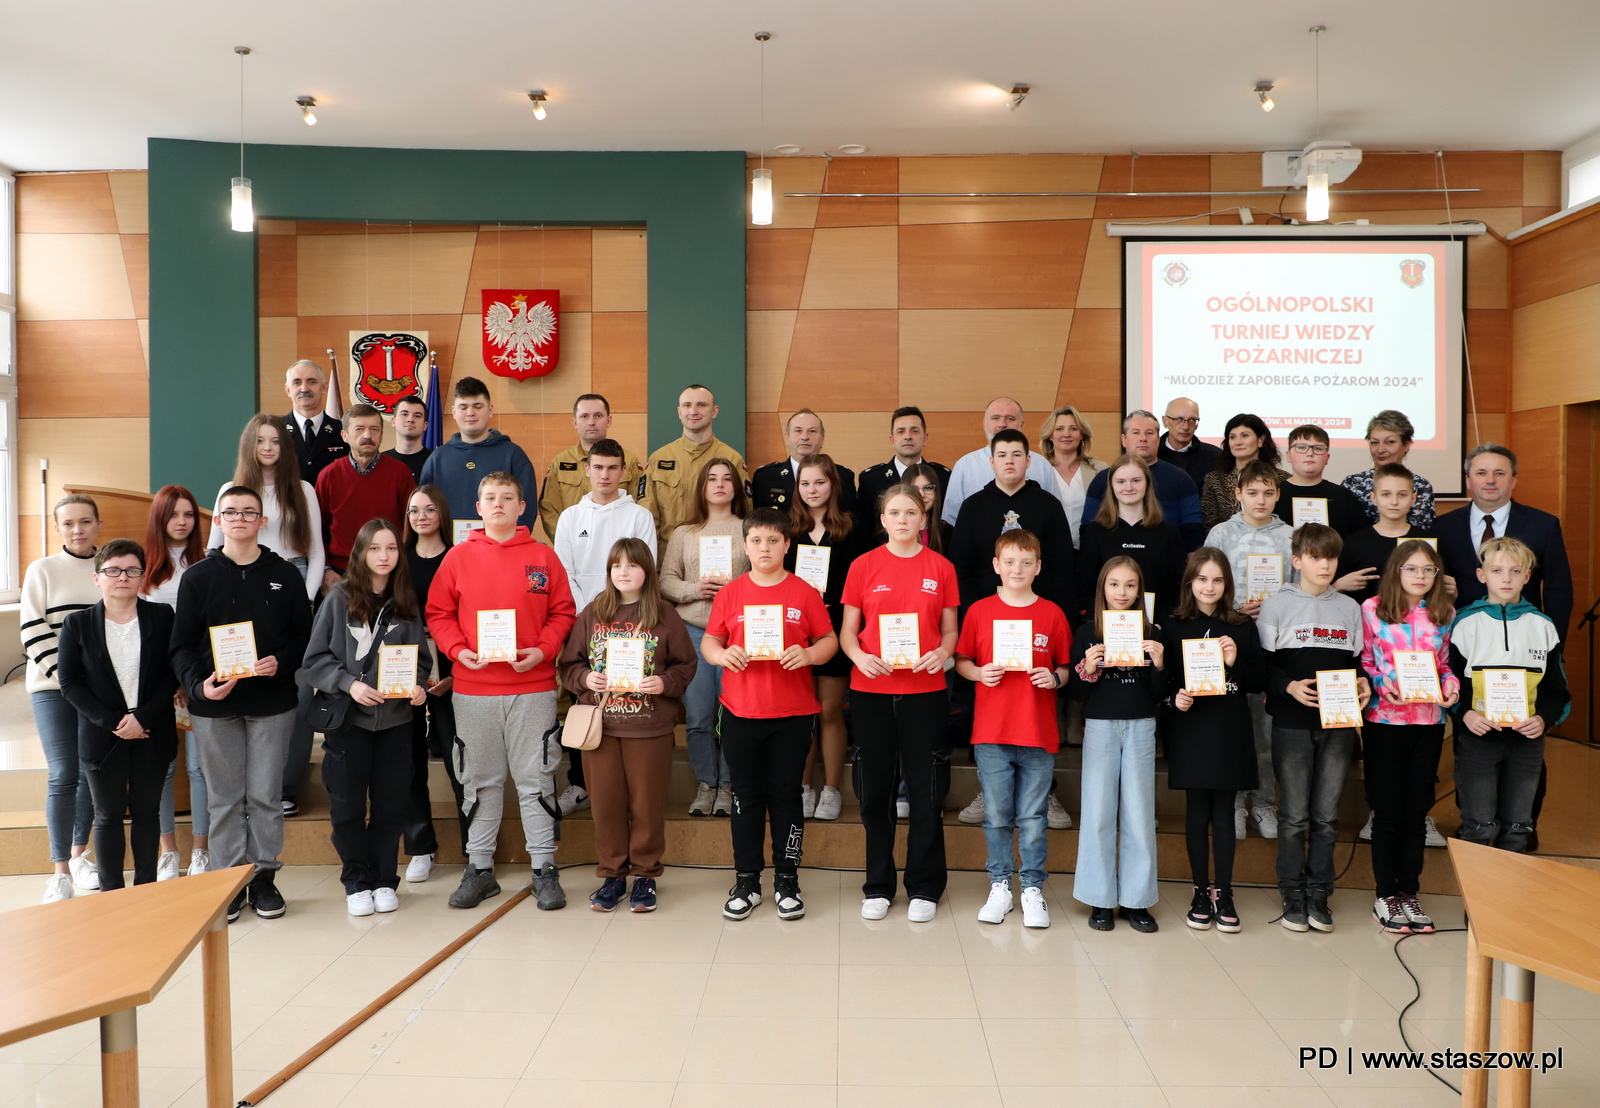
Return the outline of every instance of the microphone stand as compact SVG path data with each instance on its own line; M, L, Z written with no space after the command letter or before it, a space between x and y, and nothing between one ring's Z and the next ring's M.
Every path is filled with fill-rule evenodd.
M1595 689L1595 624L1600 621L1600 597L1585 614L1578 625L1579 629L1588 628L1588 657L1587 661L1588 679L1588 699L1586 717L1586 739L1591 744L1595 742L1595 707L1594 703Z

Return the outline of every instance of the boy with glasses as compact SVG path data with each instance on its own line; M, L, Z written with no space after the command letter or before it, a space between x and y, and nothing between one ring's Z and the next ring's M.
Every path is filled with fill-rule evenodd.
M1345 538L1366 525L1366 518L1360 503L1347 488L1325 479L1323 475L1331 457L1329 436L1323 428L1308 423L1289 432L1286 455L1291 475L1283 486L1274 513L1293 527L1320 513L1325 517L1314 521L1326 523ZM1298 499L1302 518L1297 521L1295 515Z

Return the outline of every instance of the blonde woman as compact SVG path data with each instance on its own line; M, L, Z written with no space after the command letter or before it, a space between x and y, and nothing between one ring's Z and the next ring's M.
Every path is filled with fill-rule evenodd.
M1066 405L1055 409L1046 420L1040 442L1040 451L1056 472L1055 488L1047 488L1062 501L1071 530L1074 547L1079 547L1081 518L1087 490L1096 473L1106 468L1106 463L1094 459L1090 453L1093 435L1091 425L1074 406Z

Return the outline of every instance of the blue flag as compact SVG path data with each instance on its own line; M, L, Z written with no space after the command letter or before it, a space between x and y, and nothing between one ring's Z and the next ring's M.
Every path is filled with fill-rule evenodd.
M437 449L444 443L442 403L439 394L439 377L436 362L431 366L430 377L426 399L426 412L427 424L423 438L423 447L432 450Z

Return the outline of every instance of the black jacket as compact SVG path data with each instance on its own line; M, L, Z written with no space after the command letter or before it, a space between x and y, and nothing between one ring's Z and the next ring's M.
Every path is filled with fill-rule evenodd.
M1076 556L1069 526L1060 500L1029 478L1015 494L1007 495L992 481L966 499L962 505L950 542L949 557L955 568L960 592L962 612L976 600L995 594L1000 579L993 569L995 542L1003 532L1019 528L1030 531L1039 538L1042 549L1042 570L1034 585L1034 593L1059 605L1066 614L1076 612Z
M1522 596L1550 617L1563 639L1567 637L1575 593L1559 517L1513 500L1505 532L1529 546L1538 561ZM1457 610L1487 595L1486 586L1476 578L1478 560L1471 541L1470 506L1437 516L1434 529L1447 572L1456 580L1458 591Z
M1154 667L1147 653L1144 666L1097 667L1094 680L1085 681L1078 670L1089 648L1104 641L1092 618L1080 625L1073 633L1071 656L1072 670L1069 682L1069 695L1084 704L1084 716L1088 719L1127 720L1156 718L1166 689L1165 667L1172 662L1164 655L1162 668Z
M1156 594L1154 622L1161 625L1176 605L1178 592L1187 558L1185 539L1174 525L1165 521L1152 528L1131 524L1120 518L1110 530L1092 521L1081 526L1078 556L1078 598L1085 611L1092 610L1100 572L1105 563L1113 557L1124 554L1140 565L1146 590Z
M1215 789L1254 790L1260 785L1249 704L1249 694L1260 694L1266 687L1265 661L1253 620L1247 618L1235 626L1213 616L1201 614L1187 621L1168 617L1159 631L1164 647L1166 690L1161 726L1168 763L1168 787L1172 789ZM1226 694L1196 697L1187 712L1178 709L1172 699L1187 683L1183 661L1183 640L1221 637L1232 637L1236 646L1235 663L1226 668Z
M78 754L90 769L101 769L123 741L148 743L160 758L171 760L176 753L176 730L173 698L178 686L169 658L174 613L167 605L140 599L135 602L140 635L139 673L136 706L127 704L104 641L105 602L68 615L61 628L58 672L62 695L78 713ZM149 734L147 739L122 740L113 733L122 719L130 710Z
M1169 433L1163 433L1159 439L1158 460L1170 463L1184 470L1193 481L1197 489L1203 488L1205 475L1213 469L1220 451L1219 447L1195 438L1188 450L1180 452L1169 448Z
M902 481L894 459L862 470L857 480L857 501L863 508L857 515L868 520L869 527L876 528L878 520L877 501L883 492ZM948 488L950 477L950 470L942 464L925 460L935 471L939 485L941 506Z
M753 507L771 507L787 513L794 502L796 477L790 459L786 459L759 467L754 474L751 482ZM834 463L840 479L840 507L852 514L857 514L855 473L848 468Z
M1345 593L1360 604L1378 594L1379 583L1390 559L1401 542L1422 538L1435 538L1434 533L1411 525L1405 538L1390 538L1377 532L1374 526L1370 525L1353 532L1345 537L1336 572L1336 580L1359 570L1376 569L1379 575L1360 591Z
M283 417L288 425L300 464L302 479L314 486L321 471L334 460L349 453L349 448L342 438L342 421L325 415L315 439L309 446L305 440L303 424L305 420L294 411Z
M1325 479L1315 486L1300 486L1286 480L1279 485L1279 498L1273 514L1293 526L1293 498L1320 498L1328 500L1329 524L1343 537L1348 538L1352 533L1370 525L1361 503L1350 490L1340 485Z
M227 557L220 547L210 550L204 560L186 571L180 583L171 646L172 665L189 699L190 714L214 719L277 715L297 708L298 699L295 676L304 658L312 626L312 608L306 597L304 580L296 568L270 549L262 548L256 561L240 566ZM215 672L209 628L244 621L252 621L258 657L276 657L278 670L274 676L241 678L228 696L220 700L207 700L201 686Z

